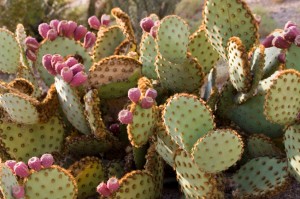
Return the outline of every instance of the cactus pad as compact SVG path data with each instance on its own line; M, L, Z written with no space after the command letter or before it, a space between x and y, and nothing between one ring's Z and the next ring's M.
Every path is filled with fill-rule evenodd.
M110 161L106 164L105 165L107 177L108 178L115 176L117 178L121 178L124 174L124 163L119 161Z
M119 46L121 42L125 40L125 36L122 31L118 26L112 26L106 29L100 29L97 36L97 40L95 46L93 50L93 58L94 62L97 62L106 57L113 55L116 48Z
M289 178L287 170L287 163L284 159L265 157L260 157L251 160L240 168L233 176L233 180L238 186L238 191L239 195L238 198L271 198L275 194L281 191L284 191L289 183Z
M59 118L53 116L47 123L43 124L24 125L20 124L12 123L4 119L0 120L0 135L5 148L7 149L8 154L18 160L26 161L30 158L34 156L39 156L45 153L56 151L61 151L64 138L64 131L63 126Z
M237 162L241 157L244 150L244 146L241 138L237 132L233 130L229 129L220 129L213 131L211 131L197 141L191 151L192 157L199 168L207 172L212 173L216 173L225 170Z
M281 52L281 49L275 47L271 47L269 48L265 48L265 52L264 50L265 56L265 62L263 72L264 78L266 78L270 76L272 74L277 70L279 69L280 63L278 60L278 57Z
M286 61L285 66L286 64L286 69L297 69L295 70L300 71L300 67L299 64L300 60L299 56L300 58L300 54L299 47L297 45L293 44L287 49L286 54Z
M64 169L58 166L53 165L49 168L38 171L33 173L27 177L24 181L26 198L31 199L37 199L35 198L44 199L50 198L53 199L63 199L61 198L76 199L77 197L77 185L75 180L73 176L68 172Z
M160 55L166 59L167 60L173 62L180 62L180 61L185 59L189 40L188 41L189 32L189 28L185 21L179 17L174 15L171 15L164 18L160 21L160 23L159 27L157 31L157 37L156 39L158 48Z
M54 83L53 76L49 74L47 70L43 67L42 61L42 57L46 54L59 54L62 56L70 56L78 55L82 57L84 66L85 66L85 70L88 71L92 64L92 58L80 42L77 42L71 39L69 39L65 37L59 37L52 41L48 40L44 40L41 44L37 53L37 60L35 64L35 68L36 66L40 74L45 83L49 86L53 83Z
M179 146L188 151L192 148L194 144L199 138L204 136L207 132L211 130L215 127L214 118L212 114L210 109L205 105L205 102L195 96L186 94L174 94L167 102L163 111L163 120L167 130L170 135L174 141L176 141ZM184 109L181 107L185 107Z
M12 194L12 187L15 186L19 186L16 176L13 173L11 169L7 167L4 163L0 163L0 176L1 174L0 183L0 189L2 196L3 194L3 199L14 199L14 197Z
M299 113L300 107L299 101L300 99L300 89L299 91L300 74L298 71L291 69L287 70L281 71L273 81L271 88L267 92L266 96L265 101L264 113L269 121L279 124L284 125L288 125L296 122Z
M226 59L227 55L226 48L229 37L235 36L240 37L242 42L245 46L246 52L248 52L257 41L258 37L258 30L256 21L251 12L244 1L240 0L233 0L229 2L221 0L207 0L205 4L204 11L204 23L206 27L206 31L209 39L212 44L222 57Z
M21 50L19 45L13 33L9 32L9 31L4 29L0 29L0 39L1 43L0 60L0 71L6 73L16 73L20 64L20 58Z

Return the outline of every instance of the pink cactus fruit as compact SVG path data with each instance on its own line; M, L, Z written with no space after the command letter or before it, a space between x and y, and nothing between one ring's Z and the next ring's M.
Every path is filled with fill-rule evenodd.
M284 30L284 35L283 33L284 39L285 39L290 42L294 42L295 39L298 34L299 36L300 32L299 30L296 26L292 26Z
M109 192L113 192L117 190L118 190L118 189L120 186L118 179L116 177L112 177L108 179L107 184L107 188L111 191Z
M76 87L76 86L80 86L85 83L88 77L86 73L83 71L78 72L77 74L75 74L70 83L70 85Z
M291 43L286 40L281 36L276 36L272 41L272 45L278 48L282 49L286 49L290 47Z
M133 115L130 111L126 110L121 110L118 115L118 120L123 124L129 124L133 122Z
M97 187L96 189L99 194L105 197L109 197L111 194L110 190L108 189L106 183L102 182L97 186Z
M299 48L300 46L300 35L297 35L294 41L294 44L298 46Z
M152 97L146 97L142 98L142 99L140 103L140 104L143 109L148 109L152 107L154 103L154 101Z
M266 48L272 47L273 46L272 42L275 37L274 35L270 35L268 36L262 41L262 45Z
M57 31L58 33L58 26L60 22L59 20L55 19L53 20L51 20L50 23L50 27Z
M139 88L132 88L128 90L128 97L132 102L137 103L139 100L141 96L141 92Z
M65 62L68 67L71 67L78 63L77 59L73 57L69 57Z
M286 62L286 58L285 53L280 53L278 56L278 61L281 63L285 63Z
M31 49L26 49L26 52L25 53L27 58L32 61L36 61L37 57L34 51L30 50Z
M68 67L65 62L59 61L55 64L55 70L57 74L61 74L61 70L65 67Z
M14 167L17 162L14 160L7 160L6 162L5 160L5 165L11 169L13 171L14 171Z
M48 168L52 166L54 162L54 159L52 155L50 154L43 154L40 159L41 161L41 163L44 168Z
M284 27L284 30L293 26L297 26L296 23L292 22L293 21L290 21L286 22L286 23Z
M15 164L14 169L15 174L19 176L19 177L23 177L24 178L28 176L29 174L29 170L27 165L23 162L19 162Z
M154 38L156 38L157 34L158 26L153 26L150 30L150 35Z
M57 28L59 29L57 30L59 35L62 36L66 36L66 34L67 34L69 30L69 26L68 21L64 20L60 21Z
M29 49L35 52L37 49L38 51L39 46L39 42L34 38L29 36L29 38L28 36L25 40L25 44L27 47Z
M62 56L58 54L54 54L55 55L52 55L51 62L52 68L53 66L55 70L55 66L57 62L63 62L64 60Z
M17 186L12 186L12 195L15 197L13 198L20 199L25 197L25 191L24 186L15 185Z
M42 59L42 63L44 67L51 75L55 75L57 74L55 70L55 68L53 68L51 63L52 57L52 55L51 54L47 54L43 56Z
M84 66L80 63L78 63L74 65L70 68L71 70L72 72L73 70L73 75L75 75L79 72L84 70Z
M101 25L101 24L98 18L96 17L98 16L91 16L90 18L89 16L88 23L89 25L92 29L99 30L99 29Z
M140 22L140 26L144 31L149 32L150 32L151 29L154 25L154 21L149 17L145 17L147 18L143 18Z
M75 29L77 28L77 23L73 21L68 21L68 27L69 25L68 31L67 31L65 36L71 38L75 37L74 36Z
M119 124L115 123L113 125L112 123L109 127L109 131L113 133L115 136L119 135L120 131L120 127Z
M104 14L101 16L101 25L105 26L109 26L110 22L110 15Z
M150 88L146 90L145 97L150 97L154 100L157 96L157 91L154 89L152 88Z
M44 39L47 38L47 33L51 28L47 23L43 23L39 25L38 30L39 33Z
M87 32L87 33L84 38L84 46L85 48L89 48L93 47L96 41L96 37L94 33L90 32Z
M72 80L74 75L73 76L73 72L69 67L65 67L61 70L60 74L64 81L68 83L72 81L70 80Z
M39 158L37 157L33 157L28 160L28 164L29 168L34 169L32 170L39 171L41 168L41 162Z
M85 36L87 32L87 31L86 27L85 27L81 25L77 26L77 27L74 32L74 38L76 41L80 40L85 37Z
M47 33L47 34L46 38L50 40L50 41L54 41L58 36L58 32L54 29L50 29Z

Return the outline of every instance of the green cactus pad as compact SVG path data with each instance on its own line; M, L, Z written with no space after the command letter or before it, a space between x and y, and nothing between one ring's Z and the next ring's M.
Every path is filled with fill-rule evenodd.
M237 198L270 198L281 191L285 190L290 181L287 170L287 164L286 160L277 158L265 157L260 157L251 160L240 168L233 176L233 180L238 186L238 194Z
M219 129L217 130L208 132L205 136L199 139L195 144L191 151L192 157L199 168L206 172L211 173L217 173L225 170L236 163L241 157L244 150L244 145L241 138L237 132L231 129Z
M270 48L265 48L264 55L265 53L265 62L263 72L263 78L266 78L273 74L276 70L278 70L280 66L280 62L278 61L278 57L282 50L278 48L274 47L268 47Z
M139 60L142 64L142 74L147 77L151 79L158 79L157 72L156 74L155 68L156 68L154 63L155 63L156 58L157 54L156 44L155 40L151 35L146 32L144 32L142 36L141 42L140 45L140 56Z
M132 152L136 169L143 169L146 162L146 158L145 157L147 153L147 150L149 146L148 145L144 145L140 147L134 147L133 145L132 150Z
M233 0L229 2L221 0L207 0L205 4L204 11L204 23L206 27L206 32L208 37L214 48L218 51L221 56L225 59L227 58L227 53L226 49L228 40L231 37L235 36L240 37L243 44L244 44L246 52L248 52L258 40L258 30L256 21L248 7L244 1L240 0Z
M197 164L193 161L190 155L186 151L182 150L177 150L176 153L175 159L174 159L177 178L181 186L181 188L186 198L192 199L193 198L214 198L212 192L213 194L213 191L216 187L216 182L213 177L215 177L213 175L206 173L198 168Z
M286 64L285 62L286 69L294 69L298 71L300 71L300 67L299 64L300 60L299 56L300 58L300 53L299 48L298 46L292 43L292 45L287 49L286 54Z
M148 142L149 137L153 134L155 121L155 113L154 115L155 108L153 107L148 109L144 109L139 105L135 103L131 104L130 110L133 114L133 122L127 125L127 127L128 137L132 145L136 147L140 147Z
M284 138L284 142L285 150L287 155L288 161L289 171L294 178L299 182L300 182L300 157L300 149L298 140L300 139L300 126L299 124L295 124L288 127L285 132Z
M275 123L283 125L287 125L295 123L297 119L300 108L300 102L299 104L300 96L299 84L300 80L300 74L298 71L291 69L281 71L273 81L271 88L267 92L265 99L265 103L264 112L268 120Z
M216 69L214 68L212 68L208 74L207 78L207 82L205 86L203 95L203 99L207 101L209 97L210 97L213 92L217 92L217 88L215 83L216 77Z
M43 169L37 172L34 172L30 175L24 180L25 190L25 197L29 199L37 199L35 198L44 199L50 198L53 199L63 199L61 198L76 199L77 197L77 185L75 180L73 176L67 171L59 166L54 165L49 168Z
M172 91L177 93L180 92L193 92L197 93L201 87L204 79L204 75L202 71L202 67L199 64L196 59L192 58L188 53L188 56L181 61L181 63L175 62L177 63L171 62L160 56L157 57L155 64L159 79L161 84L164 88Z
M78 55L82 57L84 66L87 72L92 65L92 59L88 52L87 51L83 46L81 43L65 37L59 37L53 41L48 40L44 40L41 44L39 49L37 53L37 60L35 64L35 66L40 74L45 83L49 86L53 83L54 83L54 77L50 74L48 72L43 66L42 63L42 57L47 54L59 54L62 56L70 56Z
M34 156L39 156L45 153L49 153L55 151L61 151L64 138L64 130L63 125L58 117L52 117L47 123L41 124L26 125L13 123L4 119L0 120L0 136L5 147L9 155L18 160L26 161L30 158Z
M201 66L203 67L203 72L206 74L214 67L216 63L219 59L219 55L214 49L208 40L205 34L205 27L201 26L198 30L189 37L189 43L188 48L192 56L196 58Z
M0 183L0 191L3 197L3 199L15 199L15 198L12 194L12 187L15 186L19 186L16 176L13 173L11 169L7 167L4 163L0 163L0 176L1 174Z
M117 178L121 178L123 176L125 171L124 170L124 163L120 161L109 161L105 166L106 170L107 178L113 177L115 176Z
M21 50L19 45L13 33L5 29L0 29L0 39L1 43L0 60L0 71L6 73L16 73L20 64L20 58Z
M94 62L97 62L106 57L113 55L115 50L119 45L121 42L125 40L125 36L122 31L118 26L112 26L106 29L100 29L97 36L97 40L94 48L93 49L93 58Z
M193 95L183 94L176 94L168 99L163 111L163 120L167 130L170 135L175 142L181 147L187 151L190 151L194 144L199 138L204 136L208 131L212 130L215 126L214 119L213 115L211 111L205 104L205 102Z
M232 83L236 90L240 92L247 92L250 88L252 79L250 73L250 66L248 61L248 57L246 49L242 43L242 41L237 37L231 37L228 42L227 50L228 52L229 72L229 76Z
M189 28L187 24L184 20L179 17L174 15L171 15L164 18L160 21L160 24L157 31L157 38L156 38L159 54L167 60L173 62L180 62L186 58L187 49L189 40L188 41L189 33Z
M71 124L82 133L87 134L91 133L90 132L89 125L87 121L86 120L84 113L84 105L81 103L80 98L77 92L76 88L71 87L68 83L66 83L60 76L56 76L58 77L55 77L55 85L57 89L58 94L58 98L63 111L66 116Z
M86 198L97 194L96 189L97 185L102 182L105 181L105 171L102 165L101 160L95 157L86 157L70 166L68 170L74 177L77 183L78 191L78 198Z
M280 150L274 143L270 138L263 134L254 134L250 136L249 136L245 145L245 150L248 156L248 157L253 158L267 156L282 156L283 154Z

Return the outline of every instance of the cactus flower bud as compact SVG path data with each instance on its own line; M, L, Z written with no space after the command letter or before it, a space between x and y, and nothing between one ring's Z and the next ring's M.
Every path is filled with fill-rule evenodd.
M73 57L69 57L65 62L68 67L71 67L78 63L77 59Z
M290 43L281 36L276 36L272 41L272 45L278 48L282 49L286 49L290 47L291 43Z
M62 56L58 54L54 54L55 55L52 55L51 62L52 68L53 66L55 70L55 66L57 62L63 62L64 60Z
M5 165L11 169L13 171L14 171L14 167L17 162L14 160L7 160L5 163Z
M85 83L87 79L87 77L88 77L86 73L82 71L81 71L76 74L74 76L70 83L70 85L75 87L78 86L79 86Z
M101 17L101 25L105 26L109 26L110 22L110 15L103 14Z
M266 48L272 47L273 46L272 41L275 37L274 35L270 35L268 36L262 41L262 45Z
M289 21L285 24L284 29L284 30L293 26L297 26L294 22L290 21Z
M121 110L118 115L118 117L119 121L123 124L128 124L133 122L133 115L130 111L126 110Z
M295 45L298 45L296 46L300 47L300 35L297 35L294 41Z
M47 33L51 28L47 23L43 23L39 25L38 30L39 33L44 39L47 38Z
M54 41L58 36L58 32L54 29L50 29L47 33L47 34L46 38L50 40L50 41Z
M284 30L284 39L285 39L290 42L294 42L296 36L300 34L300 33L299 29L295 26L292 26Z
M14 169L15 174L19 176L19 177L23 177L23 178L28 176L29 174L29 170L27 165L23 162L19 162L15 164Z
M65 67L69 67L66 65L67 64L61 61L58 61L55 65L55 70L57 74L61 74L61 70Z
M79 72L84 70L84 66L80 63L78 63L74 65L70 68L74 75L78 73Z
M280 53L277 58L279 59L277 60L281 63L285 63L286 62L286 58L285 53Z
M50 27L57 31L58 33L58 24L61 22L59 20L55 19L53 20L51 20L50 23Z
M154 102L153 98L149 97L144 97L141 101L141 103L140 104L143 109L148 109L152 107L154 103Z
M36 61L37 57L34 51L30 50L31 49L26 49L26 52L25 53L27 58L32 61Z
M58 30L57 30L59 35L62 36L66 36L67 32L68 34L69 29L69 25L67 21L65 20L63 20L59 22L58 26Z
M109 192L113 192L117 190L118 190L118 189L120 186L118 179L115 177L111 177L107 182L107 188L111 191Z
M41 163L44 168L48 168L52 166L54 162L54 159L52 155L50 154L43 154L40 159L41 161Z
M34 169L32 170L39 171L41 168L41 162L39 158L37 157L33 157L28 160L28 164L29 168Z
M97 187L97 192L101 195L105 197L109 197L111 194L110 190L108 189L106 184L103 182L101 182Z
M99 30L101 24L99 20L96 16L91 16L90 18L89 16L88 23L89 25L92 29Z
M140 22L140 26L144 31L149 32L150 32L151 29L154 25L154 21L149 17L145 17L147 18L143 18Z
M141 96L141 92L139 88L132 88L128 90L128 98L133 102L137 103L139 100Z
M25 191L24 186L20 186L16 185L17 186L12 186L12 195L15 197L13 198L20 199L25 197Z
M150 88L146 90L145 97L152 97L150 98L155 99L157 96L157 91L154 89L152 88Z
M94 33L90 32L89 32L85 35L84 40L84 46L85 48L89 48L93 47L96 41L96 37Z
M69 67L65 67L61 70L60 74L65 82L70 83L73 78L74 74L73 76L73 72Z
M74 39L77 41L82 39L86 35L87 31L86 27L85 27L81 25L77 26L77 27L74 32Z
M55 70L55 68L53 68L51 63L52 57L52 55L51 54L47 54L43 56L42 59L42 63L44 67L51 75L55 75L57 74Z
M29 38L28 36L25 40L25 44L27 47L29 49L33 51L36 51L39 47L39 42L34 38L29 36Z
M74 36L75 29L77 28L77 23L73 21L68 21L68 27L69 25L68 31L67 31L65 36L69 38L73 38Z

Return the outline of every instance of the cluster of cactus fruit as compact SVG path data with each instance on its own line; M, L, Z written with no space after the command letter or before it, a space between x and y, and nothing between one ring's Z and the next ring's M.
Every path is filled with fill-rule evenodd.
M171 15L161 19L153 13L141 21L142 40L138 45L129 16L118 8L112 9L111 16L93 17L88 20L91 30L74 22L54 20L40 25L39 31L44 40L40 42L26 34L23 25L18 25L15 33L0 28L0 71L11 75L10 79L0 79L0 182L1 198L9 199L18 198L71 198L146 198L163 198L163 189L168 180L176 177L182 194L187 198L225 198L229 196L237 198L270 198L286 189L293 178L300 182L299 146L300 132L299 120L300 104L300 64L299 31L296 24L288 21L284 30L276 29L260 45L258 31L258 24L244 1L205 0L203 23L195 33L190 33L187 23L177 16ZM217 62L221 57L225 60L229 78L221 85L217 84Z

